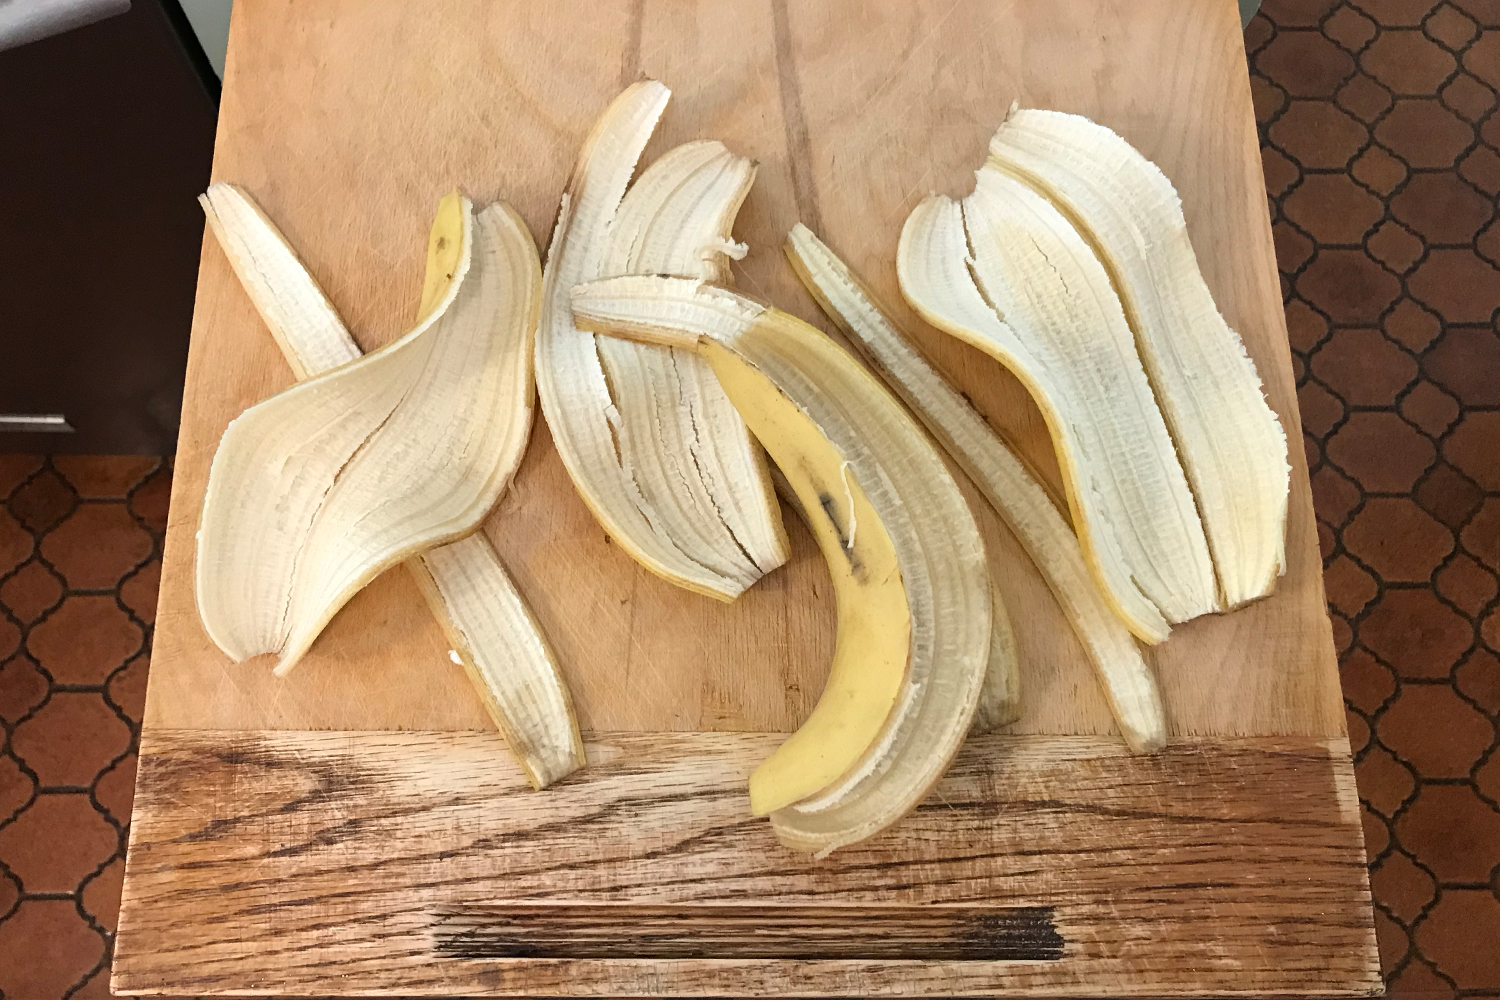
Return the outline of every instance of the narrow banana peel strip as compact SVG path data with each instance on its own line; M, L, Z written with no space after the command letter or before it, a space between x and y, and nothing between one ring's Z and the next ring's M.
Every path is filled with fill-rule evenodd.
M1159 168L1113 131L1080 116L1041 110L1013 110L990 142L991 165L1015 176L1053 202L1087 241L1108 272L1132 328L1141 357L1196 498L1216 568L1223 601L1230 608L1270 593L1284 568L1285 528L1289 487L1286 434L1264 396L1260 378L1239 336L1220 315L1198 265L1176 190Z
M993 605L990 647L984 682L970 732L981 734L993 732L1018 721L1022 714L1020 663L1019 649L1008 611L993 578L991 584Z
M787 256L804 284L882 378L903 399L979 489L1016 536L1042 574L1090 658L1117 723L1128 744L1139 752L1163 746L1166 736L1162 702L1153 673L1129 633L1107 604L1089 569L1078 539L1047 493L1003 439L924 356L863 284L806 226L794 227L786 245ZM1001 675L992 656L991 671L975 728L988 713L986 705L1004 701L988 691ZM997 613L991 645L1010 633ZM989 726L1004 725L1002 713Z
M568 299L572 286L620 269L722 277L723 255L739 252L727 236L754 169L716 144L694 144L672 153L644 173L628 197L625 187L670 95L662 84L646 80L630 87L613 102L592 130L563 199L544 271L543 312L536 345L536 375L543 408L560 455L578 491L606 531L642 565L678 586L729 601L788 558L787 544L763 458L700 358L650 345L604 344L574 325Z
M833 781L801 801L806 786L793 781L799 766L811 768L830 749L789 741L751 779L756 811L770 809L777 835L801 849L823 853L874 835L917 805L945 770L973 721L989 660L993 602L982 543L968 507L927 435L864 367L826 336L799 320L726 290L688 279L619 276L574 289L574 316L584 328L700 350L796 492L805 511L825 513L831 531L856 548L878 521L893 546L911 622L900 693L872 744L864 726L836 749L850 766ZM903 662L898 650L870 660L868 684L885 683ZM853 570L846 557L829 557L831 575ZM871 513L861 518L861 494Z
M495 722L534 786L541 788L586 764L570 698L555 658L484 534L477 533L432 550L407 563ZM200 198L211 227L241 281L300 380L358 359L361 353L323 292L280 233L248 195L232 185L218 183ZM445 199L431 233L420 320L428 317L444 298L462 262L465 209L459 198ZM528 434L534 391L528 379L517 395L524 404L523 425L515 428L523 443ZM522 297L539 298L539 272L533 247L528 288ZM523 372L529 372L530 344L525 342L517 351Z

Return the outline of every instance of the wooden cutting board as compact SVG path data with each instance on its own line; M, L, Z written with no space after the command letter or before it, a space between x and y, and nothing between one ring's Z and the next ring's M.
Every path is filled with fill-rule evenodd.
M898 0L614 0L552 3L238 0L213 175L245 185L283 228L368 350L397 336L415 311L427 223L439 197L457 183L478 201L510 200L545 247L564 182L589 124L624 85L648 74L675 91L648 160L682 140L714 136L761 165L736 231L753 249L736 273L740 286L830 330L778 253L786 231L804 220L897 305L893 258L900 223L928 191L963 194L1010 102L1084 113L1122 132L1176 181L1210 288L1251 351L1294 446L1287 573L1274 597L1232 615L1189 623L1153 653L1171 719L1171 747L1152 757L1125 753L1079 646L1032 565L986 506L976 507L1024 655L1026 717L1007 734L972 740L938 791L915 814L880 838L819 862L783 849L747 808L745 777L817 699L834 639L828 578L808 535L792 522L794 559L730 607L674 589L634 566L590 519L539 424L517 481L485 528L558 650L589 736L590 768L544 794L528 791L406 574L389 572L351 602L292 676L274 680L265 661L231 665L201 631L191 594L194 535L208 464L227 421L293 379L211 237L203 256L113 984L125 993L542 994L1208 993L1371 994L1380 988L1359 822L1239 26L1230 0L963 0L927 5ZM914 322L925 348L1058 484L1044 429L1031 401L996 364Z

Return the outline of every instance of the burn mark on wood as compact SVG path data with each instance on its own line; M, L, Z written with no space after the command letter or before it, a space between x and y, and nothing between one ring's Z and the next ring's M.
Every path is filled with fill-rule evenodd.
M433 931L435 953L452 959L772 959L797 960L1057 961L1063 957L1065 943L1055 927L1053 906L969 906L696 904L642 905L567 903L459 907L437 911Z

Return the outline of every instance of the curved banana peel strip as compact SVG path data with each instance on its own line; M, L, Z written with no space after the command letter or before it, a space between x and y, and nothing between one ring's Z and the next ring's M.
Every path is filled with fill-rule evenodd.
M881 727L870 726L867 714L823 701L844 696L844 687L826 690L813 716L850 721L845 738L833 726L822 745L792 737L752 777L754 809L770 813L778 836L801 849L824 853L871 836L913 809L943 773L970 727L984 681L990 650L993 603L982 542L967 505L926 434L868 371L828 337L799 320L721 288L694 280L657 277L616 277L577 287L571 301L581 327L700 351L793 488L815 527L825 521L822 538L834 578L860 569L849 559L878 522L893 548L911 624L906 647L866 659L864 685L873 692L899 676L898 693ZM802 770L818 769L819 782L839 767L844 770L808 797L810 783L795 780ZM882 596L853 587L839 592L841 626L846 594L867 600ZM840 628L839 647L853 638Z
M586 763L571 701L554 657L510 578L481 532L431 550L407 563L495 721L534 787L542 788ZM209 222L232 267L300 379L325 372L361 357L358 349L331 303L274 225L245 193L231 185L218 183L200 198ZM469 209L452 195L443 203L431 234L420 318L425 319L444 301L465 257L464 230ZM520 324L521 343L512 347L515 388L511 434L520 442L500 469L507 479L519 461L529 432L533 395L529 377L530 322ZM496 207L483 212L482 220L494 213L507 244L512 244L523 279L517 283L516 297L533 302L521 311L534 318L540 272L532 246L530 267L525 266L526 231L507 209Z
M692 143L668 153L642 175L628 195L625 187L668 99L668 89L652 80L628 87L605 111L589 136L563 198L545 267L542 318L536 345L537 383L554 442L579 493L606 531L643 566L675 584L721 600L731 600L788 557L787 541L762 455L703 361L692 354L658 346L602 341L574 325L567 298L573 285L612 273L665 273L722 279L727 273L724 256L743 252L728 240L733 220L754 176L754 166L715 143Z
M1155 677L1126 628L1109 607L1091 573L1075 534L1048 494L1006 442L924 356L864 285L862 281L801 223L792 230L786 245L787 256L804 284L882 378L901 397L969 477L1010 528L1042 574L1090 658L1117 723L1127 743L1138 752L1159 749L1167 739L1162 702ZM1002 617L996 616L994 635L1002 635ZM998 675L992 658L989 686Z
M990 143L991 165L1011 174L1048 198L1079 231L1107 270L1135 336L1137 346L1195 496L1213 556L1224 605L1234 607L1270 593L1283 570L1289 477L1286 433L1265 398L1258 373L1241 340L1219 312L1198 265L1176 190L1159 168L1110 129L1079 116L1050 111L1013 109Z
M1170 633L1167 618L1142 590L1120 536L1129 530L1128 511L1114 481L1112 460L1125 459L1125 474L1143 449L1139 441L1124 453L1106 451L1099 440L1101 422L1121 431L1108 412L1096 415L1094 408L1110 409L1112 401L1101 397L1079 398L1085 390L1068 377L1073 367L1065 358L1039 357L1003 313L982 294L970 268L979 266L970 253L963 209L950 199L934 195L918 205L904 225L897 254L897 272L903 294L924 320L993 356L1013 372L1027 387L1046 420L1056 450L1077 535L1103 595L1131 633L1147 643L1161 642ZM1099 376L1120 373L1119 344L1100 344L1095 331L1085 328L1070 331L1083 341L1079 354L1094 363ZM993 231L981 225L988 264L997 256ZM1059 292L1057 276L1034 276L1051 292ZM1103 356L1094 360L1086 353L1091 342ZM1158 458L1147 453L1145 462L1156 463ZM1132 430L1146 420L1133 421Z

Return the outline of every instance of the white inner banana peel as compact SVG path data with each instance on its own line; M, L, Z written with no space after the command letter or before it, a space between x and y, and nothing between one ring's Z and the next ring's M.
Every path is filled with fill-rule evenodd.
M1193 252L1177 191L1160 169L1110 129L1079 116L1050 111L1013 109L990 143L991 166L1013 175L1046 197L1075 225L1109 273L1195 496L1213 558L1224 605L1233 607L1270 593L1284 568L1285 526L1289 488L1286 435L1265 398L1257 371L1241 340L1218 311Z
M434 549L407 563L491 715L535 788L542 788L586 763L571 700L552 652L482 531ZM360 352L333 306L282 235L248 195L232 185L218 183L200 199L212 229L245 290L267 324L299 379L315 376L360 358ZM528 365L540 283L539 265L524 226L502 205L480 214L479 236L487 242L481 266L489 269L488 256L504 250L515 285L506 293L519 302L496 319L507 322L497 347L506 357L509 437L519 444L507 447L495 473L507 479L519 463L530 426L534 395ZM445 300L467 252L464 234L469 212L463 201L451 195L442 205L431 233L420 318L425 320Z
M692 143L669 152L645 171L627 195L626 185L668 99L668 89L652 80L628 87L605 111L589 136L563 198L545 267L542 317L536 345L537 383L553 439L577 490L606 531L643 566L680 587L729 601L788 558L787 542L763 455L703 360L690 351L602 339L575 327L567 298L574 285L610 274L654 272L725 281L728 257L744 253L730 238L733 220L753 180L754 166L713 142Z
M792 230L786 245L787 256L804 284L882 378L903 399L979 489L1016 536L1042 574L1090 658L1125 742L1139 752L1164 746L1166 734L1162 703L1155 678L1130 634L1108 606L1090 572L1078 539L1047 493L1004 440L924 356L853 271L801 223ZM1016 662L1006 617L996 614L994 635L1011 641L1010 662ZM993 660L987 686L1004 684L1005 672ZM987 694L987 704L1008 704L1003 693ZM1002 711L990 709L996 718L988 728L1009 721ZM982 702L980 717L988 713Z
M883 633L884 652L866 657L858 691L831 684L813 713L821 732L818 740L791 737L751 778L754 809L770 812L777 835L796 848L823 854L874 835L915 807L945 770L970 727L983 687L990 651L993 604L982 541L966 503L926 434L868 371L824 334L796 319L721 288L690 279L639 276L604 279L573 289L574 318L583 328L700 351L792 487L828 558L831 575L852 577L838 590L841 626L860 623L842 604L847 600L878 602L889 596L883 588L859 585L859 574L885 564L863 565L865 554L879 559L888 538L899 574L910 625L903 650L898 629ZM897 695L879 726L871 725L891 680L899 680ZM900 610L894 606L867 617L888 619ZM858 638L840 627L839 647ZM889 579L887 570L877 569L875 580Z
M1206 539L1187 482L1136 352L1131 333L1104 270L1068 222L1050 204L1020 183L993 170L980 170L975 191L960 205L938 195L921 202L904 226L896 262L903 292L924 319L1001 360L1027 386L1046 420L1056 448L1078 537L1105 597L1133 634L1152 644L1166 638L1170 622L1184 621L1220 607Z

